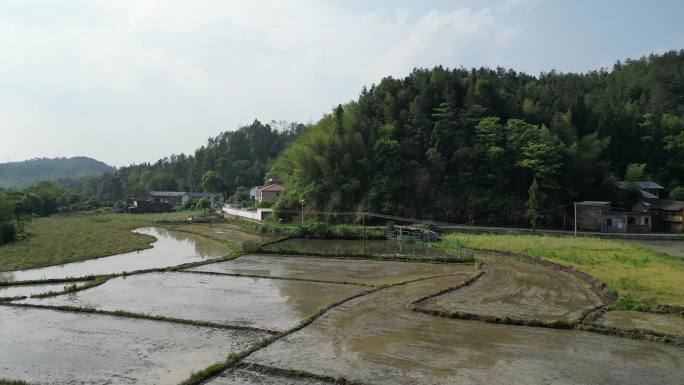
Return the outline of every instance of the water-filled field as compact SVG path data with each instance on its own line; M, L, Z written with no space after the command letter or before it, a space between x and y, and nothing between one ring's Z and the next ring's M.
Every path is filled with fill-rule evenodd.
M289 239L284 241L271 244L263 248L268 251L283 254L292 253L337 256L343 257L346 256L396 256L408 258L435 259L445 258L446 254L443 250L417 243L405 242L394 240L351 240L297 239Z
M6 298L28 296L47 293L50 292L59 292L64 291L67 285L76 287L80 286L85 282L78 282L74 283L58 283L50 284L28 285L0 286L0 298Z
M681 373L684 366L684 349L650 342L630 340L580 331L504 325L431 316L410 311L406 305L423 296L457 284L461 277L431 279L393 287L350 301L336 311L327 313L311 325L280 340L248 357L247 361L271 367L299 370L320 375L339 376L365 383L398 384L548 384L681 384Z
M190 320L205 321L219 324L281 331L296 326L299 322L332 303L361 292L366 289L359 286L302 281L223 276L194 273L152 273L112 279L97 287L72 294L40 299L27 299L19 303L53 306L69 306L111 311L123 311Z
M22 379L31 382L49 384L73 384L77 383L100 384L175 384L195 371L203 369L210 363L224 359L230 352L245 349L253 342L266 336L259 332L226 330L131 318L57 311L42 309L25 309L0 306L0 338L2 345L0 352L0 378Z
M520 319L582 321L588 311L602 304L599 296L571 275L511 257L481 254L477 264L420 263L410 257L395 262L361 258L355 254L359 241L292 240L287 247L296 247L297 256L254 254L174 272L165 271L117 277L84 290L43 298L0 303L0 377L54 384L92 383L97 384L176 384L214 363L222 364L204 372L206 383L214 385L257 384L320 385L327 383L408 384L640 384L680 385L684 364L684 347L661 340L632 339L581 330L499 324L479 320L450 318L456 313ZM681 316L604 310L589 322L609 330L626 331L637 329L669 334L681 333ZM194 236L177 233L168 250L183 250L180 260L150 257L154 265L202 260L221 254L220 248L208 253ZM0 292L23 295L64 288L62 284L0 288ZM307 250L331 250L335 258L301 255ZM397 247L392 241L377 241L377 249ZM123 255L110 257L127 267L131 256L119 259ZM121 270L121 266L108 262L106 271Z
M61 265L1 273L0 278L6 281L23 281L49 279L57 279L69 277L78 277L118 273L146 269L166 267L221 257L230 251L226 246L214 241L188 233L171 231L161 228L142 228L135 230L136 233L154 236L157 240L152 244L152 248Z
M415 279L445 274L468 273L474 270L474 265L414 263L387 261L361 260L355 259L345 260L315 257L254 255L246 255L230 261L200 266L188 270L207 272L274 277L281 277L338 282L346 282L375 285L398 283Z

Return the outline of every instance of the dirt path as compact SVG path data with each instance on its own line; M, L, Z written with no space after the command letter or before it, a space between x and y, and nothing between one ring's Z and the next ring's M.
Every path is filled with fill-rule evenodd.
M684 259L684 240L675 241L661 240L643 240L639 241L630 241L632 242L648 248L658 252L662 252L671 255L680 257Z

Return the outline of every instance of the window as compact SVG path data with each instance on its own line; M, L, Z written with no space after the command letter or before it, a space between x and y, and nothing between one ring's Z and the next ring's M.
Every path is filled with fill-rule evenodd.
M612 227L612 219L610 218L609 217L606 221L606 226L608 227Z
M641 224L644 225L649 225L650 218L648 217L641 217Z
M636 223L636 218L632 216L629 216L627 222L628 225L635 225Z

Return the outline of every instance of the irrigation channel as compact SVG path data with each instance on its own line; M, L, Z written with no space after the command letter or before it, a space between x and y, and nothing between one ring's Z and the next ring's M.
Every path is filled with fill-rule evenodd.
M8 286L0 290L0 297L24 297L0 303L0 377L47 384L176 384L197 373L185 383L232 384L281 384L302 385L338 383L387 384L681 384L684 367L684 318L672 315L608 311L601 294L571 274L512 256L476 253L478 263L459 263L429 258L430 254L408 248L404 255L397 255L396 245L377 243L373 258L359 258L355 242L292 240L280 246L272 245L268 254L253 253L230 258L223 244L192 234L151 228L141 230L158 238L151 249L51 268L13 272L14 281L130 272L64 294L40 295L43 291L59 291L55 282ZM298 255L270 254L301 245ZM250 236L230 230L236 241ZM317 255L305 255L307 250L315 250ZM190 262L195 264L167 269Z

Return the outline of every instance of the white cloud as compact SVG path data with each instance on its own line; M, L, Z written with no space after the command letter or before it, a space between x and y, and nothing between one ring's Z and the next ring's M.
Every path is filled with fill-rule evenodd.
M14 160L42 155L90 155L117 165L150 160L175 152L190 152L221 130L232 129L255 118L306 121L315 120L334 106L356 97L362 86L378 81L386 75L405 76L415 67L441 65L452 67L511 65L520 62L517 50L530 31L510 15L520 9L535 8L536 0L504 0L484 6L455 6L448 10L421 10L389 6L390 12L365 10L324 2L266 0L257 2L209 0L112 0L84 1L42 1L39 7L20 0L0 7L0 125L12 140L0 142L0 161L8 154Z

